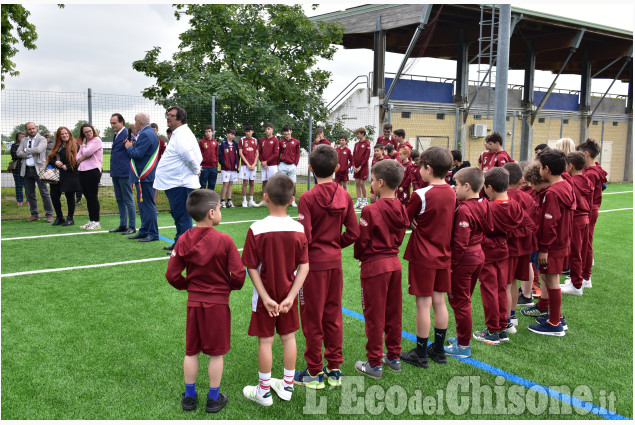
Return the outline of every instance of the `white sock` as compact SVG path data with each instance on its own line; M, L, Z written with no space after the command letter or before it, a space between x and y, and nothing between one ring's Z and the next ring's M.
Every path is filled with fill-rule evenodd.
M259 372L259 384L257 388L258 393L260 396L264 396L269 390L270 392L270 386L271 372L267 373L263 373Z
M246 202L247 201L247 197L245 196L243 196L243 201Z
M250 196L249 199L249 201L253 201L253 196Z
M284 387L293 387L294 380L295 370L287 370L285 367L284 371L283 382Z

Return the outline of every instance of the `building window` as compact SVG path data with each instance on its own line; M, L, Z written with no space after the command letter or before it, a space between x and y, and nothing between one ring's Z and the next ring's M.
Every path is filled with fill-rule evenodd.
M569 120L567 119L563 119L563 124L569 124Z
M539 118L538 121L540 123L545 123L545 118Z
M438 121L439 120L444 120L445 116L445 114L441 113L437 113L436 117Z
M618 122L613 122L613 124L612 122L613 126L617 127L619 124Z
M597 126L599 122L597 120L593 120L592 123L592 125L596 126L596 124Z
M409 112L401 112L401 118L404 119L410 119L411 115L411 113Z
M477 120L481 120L482 118L482 116L480 115L474 115L474 119Z

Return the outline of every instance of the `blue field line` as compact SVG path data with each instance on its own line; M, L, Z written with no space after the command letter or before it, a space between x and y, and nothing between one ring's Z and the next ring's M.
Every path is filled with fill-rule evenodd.
M565 394L559 392L526 379L500 369L475 359L471 358L454 358L457 360L475 367L494 375L500 376L511 382L525 387L539 393L545 394L562 402L570 405L575 408L579 408L606 419L615 420L632 420L632 419L608 410L599 406L594 405L589 402L585 402L575 397ZM351 317L360 320L364 322L365 320L362 314L342 307L342 312ZM416 343L416 336L408 332L402 331L402 337Z
M160 235L159 234L159 239L160 239L167 242L171 244L172 244L176 243L172 240L168 238L164 237Z

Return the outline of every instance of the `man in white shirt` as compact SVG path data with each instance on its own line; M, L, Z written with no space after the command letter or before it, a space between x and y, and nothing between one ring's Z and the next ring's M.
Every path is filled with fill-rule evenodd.
M163 247L171 252L178 239L184 232L192 227L192 219L186 211L186 202L189 194L196 189L200 188L199 176L201 167L202 156L197 139L187 124L187 118L185 110L177 106L173 106L168 109L166 116L168 128L172 130L170 141L158 164L154 184L155 189L164 190L169 202L171 214L175 222L177 231L174 245Z

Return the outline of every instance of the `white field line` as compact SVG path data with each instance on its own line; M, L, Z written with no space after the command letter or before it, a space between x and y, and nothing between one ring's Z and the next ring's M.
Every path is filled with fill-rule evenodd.
M618 192L613 192L603 193L603 196L611 195L616 194L633 193L633 191L622 191Z
M620 211L629 210L633 210L633 208L620 208L620 209L602 210L599 211L599 213L611 212Z

